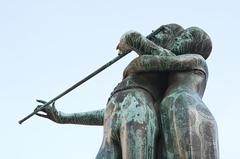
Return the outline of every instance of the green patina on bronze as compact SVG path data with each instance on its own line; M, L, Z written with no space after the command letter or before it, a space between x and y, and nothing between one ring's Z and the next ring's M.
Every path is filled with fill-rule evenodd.
M123 35L118 46L120 53L128 52L134 49L140 56L132 61L127 67L124 72L124 78L116 87L113 91L107 103L106 109L83 113L66 114L56 110L55 106L48 106L41 111L46 113L45 115L38 113L39 116L48 118L55 122L60 123L94 125L104 125L104 133L102 145L96 158L101 159L192 159L200 158L219 159L217 131L216 121L202 100L207 81L208 73L207 66L205 59L209 56L212 47L210 38L201 28L193 27L184 30L181 26L174 24L160 26L160 32L149 40L137 32L133 31L128 32Z

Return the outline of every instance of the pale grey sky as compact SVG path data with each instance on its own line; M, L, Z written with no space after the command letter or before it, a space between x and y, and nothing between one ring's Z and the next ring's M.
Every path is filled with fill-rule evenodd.
M238 148L240 141L239 137L240 131L239 123L240 119L240 111L238 99L240 98L239 87L240 75L239 70L240 66L239 57L240 17L239 4L237 0L220 1L216 0L208 0L194 1L190 0L174 1L157 1L151 0L145 1L137 0L107 1L47 0L10 0L6 1L0 0L0 62L1 78L0 87L1 113L0 120L1 124L0 137L0 158L17 159L39 159L44 158L73 159L77 158L86 159L91 159L95 157L101 144L103 128L99 127L72 125L58 125L50 121L34 116L22 125L18 125L18 121L33 110L37 104L34 100L38 98L48 100L55 96L93 71L113 58L117 55L115 48L121 35L127 30L136 30L145 35L161 25L171 23L178 23L184 27L197 26L202 28L211 36L213 43L213 49L212 53L207 61L210 73L208 83L204 97L204 101L216 118L219 129L220 153L222 159L237 158L239 152ZM104 108L110 93L122 77L123 68L137 55L132 53L60 100L56 102L57 108L62 111L69 112L79 112Z

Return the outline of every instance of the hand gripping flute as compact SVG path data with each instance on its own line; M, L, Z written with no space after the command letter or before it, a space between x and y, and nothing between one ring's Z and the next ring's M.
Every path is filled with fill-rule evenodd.
M116 57L104 65L99 68L95 71L84 78L66 90L60 94L58 95L54 98L50 100L46 103L39 107L38 107L31 113L19 121L19 124L21 124L28 119L37 113L42 110L47 106L51 104L59 99L65 95L79 86L85 82L90 79L94 76L102 71L116 62L129 53L124 53L126 54L121 54ZM145 37L148 39L152 38L152 37L160 32L160 28L156 29L158 30L153 31L147 36Z

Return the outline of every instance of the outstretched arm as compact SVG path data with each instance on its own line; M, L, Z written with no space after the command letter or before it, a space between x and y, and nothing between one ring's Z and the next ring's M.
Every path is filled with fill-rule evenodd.
M42 112L43 113L37 113L37 115L42 117L47 118L57 123L62 124L73 124L90 125L103 125L104 118L104 114L105 110L104 109L93 111L77 113L64 113L60 111L59 111L55 108L55 104L51 105L53 106L48 106L43 109ZM46 102L41 100L36 100L39 102L43 104Z
M184 54L186 55L172 56L163 56L143 55L133 60L127 67L124 72L124 77L128 76L130 74L140 73L147 72L154 72L173 71L179 71L192 70L197 69L195 70L200 70L207 75L208 74L207 70L207 66L205 61L203 57L201 55L193 54Z
M124 34L123 34L117 47L118 50L119 48L120 53L124 53L129 52L133 50L134 51L139 55L151 55L170 56L175 56L172 52L157 45L153 42L149 40L138 32L134 31L129 31Z
M58 111L59 115L58 123L65 124L73 124L90 125L103 125L104 111L104 109L99 110L86 112L76 113L67 114L60 111L59 112Z

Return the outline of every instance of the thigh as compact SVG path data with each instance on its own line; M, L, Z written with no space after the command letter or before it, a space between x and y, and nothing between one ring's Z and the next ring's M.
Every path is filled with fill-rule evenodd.
M198 133L199 134L201 143L202 151L201 153L204 155L204 158L209 159L217 159L219 158L219 154L218 135L217 124L213 116L205 104L200 102L196 106L196 111L198 115L197 121L198 123L195 129Z
M123 157L122 156L119 133L119 115L118 109L119 111L119 105L117 99L116 101L117 93L116 95L110 98L107 105L104 116L104 134L102 144L100 149L97 155L96 159L120 159Z
M195 121L195 117L192 110L193 103L191 103L191 100L186 100L186 96L182 94L181 95L177 94L173 94L175 95L165 97L161 103L160 106L161 131L162 137L162 145L161 149L163 149L161 155L165 158L177 159L180 158L189 158L191 157L187 154L189 153L191 149L196 149L196 147L193 147L200 144L191 145L191 141L193 141L192 139L196 139L197 142L197 138L196 138L195 133L192 132L192 125L194 125Z
M139 91L129 92L125 99L122 103L121 116L120 132L120 136L122 151L122 158L125 159L129 158L134 159L154 159L155 157L156 138L158 133L158 122L155 110L153 106L153 101L151 97L143 91L144 92Z
M183 93L173 96L169 96L162 101L160 110L161 114L161 125L162 127L161 132L163 135L163 145L165 149L164 153L163 153L165 157L170 158L192 158L196 159L205 158L218 158L218 154L217 133L216 123L211 113L200 99L187 93Z

